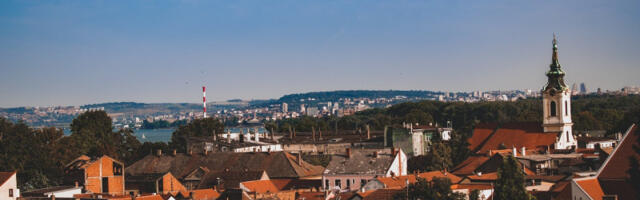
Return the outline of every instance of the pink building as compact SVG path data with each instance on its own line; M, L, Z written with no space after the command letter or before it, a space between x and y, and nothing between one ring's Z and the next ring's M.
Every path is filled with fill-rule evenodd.
M344 154L338 155L333 155L331 161L325 170L322 179L323 188L326 190L354 191L359 189L369 181L378 177L402 176L407 174L407 157L401 149L355 149L347 148Z

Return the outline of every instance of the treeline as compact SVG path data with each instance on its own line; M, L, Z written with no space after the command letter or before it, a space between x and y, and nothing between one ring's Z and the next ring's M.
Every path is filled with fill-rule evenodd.
M171 122L169 122L165 120L156 120L152 122L147 121L149 120L144 120L142 125L141 128L144 129L154 129L165 128L176 127L187 124L187 120L186 119L184 120L178 120Z
M24 190L60 185L64 175L64 166L74 159L82 155L93 157L108 155L129 165L158 149L169 152L175 149L181 152L185 152L186 141L183 139L189 136L209 136L217 130L220 134L224 129L224 125L216 119L211 118L194 120L190 123L182 125L173 133L172 141L168 143L160 142L152 143L148 142L140 143L129 128L115 131L112 126L112 119L103 111L90 111L77 116L70 125L71 134L66 137L61 129L51 128L36 129L30 127L23 122L14 123L0 116L0 171L18 171L18 183L20 188Z
M430 97L439 94L444 94L441 92L426 91L416 90L346 90L342 91L334 91L314 92L294 94L285 95L278 100L281 102L293 102L298 101L301 99L305 99L312 98L320 100L337 100L343 98L392 98L396 96L405 96L409 98L420 97Z
M331 130L337 129L344 130L362 130L367 125L376 130L383 130L385 126L400 126L403 122L424 124L433 123L445 127L449 122L457 132L470 134L476 123L494 122L499 123L519 121L542 121L542 99L524 99L513 102L498 101L469 103L461 102L452 102L426 101L402 103L386 108L369 109L350 116L317 118L303 117L292 119L285 119L266 124L279 132L287 132L290 126L298 131L309 131L313 127ZM574 124L574 129L579 132L587 130L605 130L609 133L624 131L630 124L638 122L632 118L640 107L640 96L634 95L632 96L576 96L572 101L572 117Z

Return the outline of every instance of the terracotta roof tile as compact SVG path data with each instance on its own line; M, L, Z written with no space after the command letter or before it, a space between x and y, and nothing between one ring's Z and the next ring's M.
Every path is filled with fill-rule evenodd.
M362 200L394 200L393 196L403 190L397 189L376 189L378 190L373 190L364 192L362 193L360 192L355 195L362 197Z
M10 178L15 174L16 174L16 171L12 171L14 172L0 172L0 186L4 185L6 181Z
M468 139L469 145L469 149L473 151L474 150L484 142L496 129L498 125L495 123L484 123L476 125L473 131L472 137Z
M457 175L469 175L474 174L474 171L483 164L490 159L489 158L488 156L470 156L465 160L453 169L452 172L453 173Z
M475 181L493 181L497 180L498 176L497 172L493 172L491 173L484 174L478 175L472 175L466 177L469 179Z
M593 178L589 178L589 179L580 180L576 181L580 188L586 192L592 199L601 199L604 194L597 179Z
M402 188L406 187L406 181L408 180L410 184L415 183L417 180L415 173L410 175L393 177L380 177L376 179L384 184L388 188ZM419 178L423 178L430 182L434 177L440 178L449 178L453 184L460 182L463 179L451 173L445 173L441 171L433 171L431 172L421 173L417 175Z
M509 148L512 147L520 148L524 146L528 149L545 149L549 146L554 144L558 133L544 133L540 122L521 122L519 123L508 123L501 126L483 142L475 148L473 150L478 153L485 153L491 150L500 149L500 146L503 145ZM473 143L477 143L480 141L473 141Z
M634 125L627 134L623 141L620 144L614 151L599 173L598 176L599 179L617 179L624 180L629 176L627 172L630 166L630 157L634 157L638 160L640 160L640 155L634 151L634 145L640 145L638 142L640 135L637 130L637 126Z

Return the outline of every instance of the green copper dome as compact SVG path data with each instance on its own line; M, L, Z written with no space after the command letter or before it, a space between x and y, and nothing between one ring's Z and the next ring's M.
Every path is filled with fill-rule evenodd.
M550 70L546 74L548 78L548 81L546 85L543 90L543 92L549 92L552 94L566 90L568 87L564 82L564 78L565 72L562 70L558 60L558 55L557 40L554 34L553 44L553 48L552 61L550 65Z

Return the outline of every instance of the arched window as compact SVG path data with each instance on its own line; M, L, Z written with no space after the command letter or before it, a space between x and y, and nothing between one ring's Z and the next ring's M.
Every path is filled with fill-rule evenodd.
M556 105L555 101L551 101L550 106L550 115L551 117L555 117L556 115Z
M565 106L564 104L565 108L565 116L568 116L568 102L569 101L565 100Z

